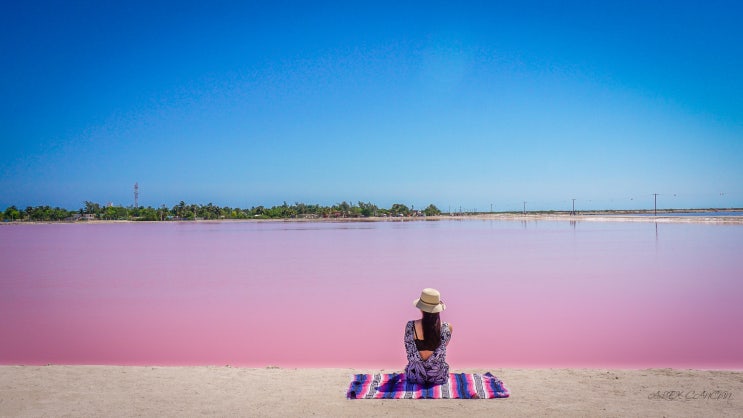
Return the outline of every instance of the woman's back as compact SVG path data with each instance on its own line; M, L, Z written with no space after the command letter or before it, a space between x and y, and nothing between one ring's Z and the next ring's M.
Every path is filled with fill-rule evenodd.
M412 320L406 324L404 339L408 361L408 364L405 370L407 376L407 380L413 383L430 384L440 384L445 382L448 378L449 366L446 362L446 349L451 337L451 329L448 323L445 322L441 324L441 329L439 343L437 347L423 347L432 349L419 350L420 343L426 335L421 335L423 330L419 321ZM415 338L417 334L420 338Z

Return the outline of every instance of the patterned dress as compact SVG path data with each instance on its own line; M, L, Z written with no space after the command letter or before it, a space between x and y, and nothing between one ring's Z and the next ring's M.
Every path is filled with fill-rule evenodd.
M446 348L451 336L451 332L448 323L443 322L441 326L441 343L439 347L434 350L432 355L426 360L422 359L415 343L414 328L414 321L410 321L406 324L404 339L408 362L406 369L405 367L406 380L413 383L426 384L442 384L447 381L449 374L449 366L446 362Z

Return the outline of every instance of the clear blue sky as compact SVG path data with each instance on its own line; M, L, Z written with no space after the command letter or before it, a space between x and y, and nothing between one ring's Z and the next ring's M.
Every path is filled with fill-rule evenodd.
M521 209L568 209L574 197L578 208L649 208L657 192L660 207L743 207L743 7L738 1L544 2L312 2L2 1L0 15L0 207L49 204L76 210L86 201L133 205L133 184L140 183L140 205L173 205L180 201L245 207L298 202L327 204L363 200L386 207L396 202L422 207L432 202L442 209Z

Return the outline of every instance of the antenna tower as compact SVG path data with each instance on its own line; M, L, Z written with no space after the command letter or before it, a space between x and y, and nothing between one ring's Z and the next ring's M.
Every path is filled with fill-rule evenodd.
M135 182L134 187L134 207L137 208L138 208L138 201L139 191L138 182Z

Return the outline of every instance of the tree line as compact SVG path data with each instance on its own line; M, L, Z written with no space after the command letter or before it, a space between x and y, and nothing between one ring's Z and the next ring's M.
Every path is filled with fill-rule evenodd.
M197 204L187 204L183 201L172 207L162 206L155 208L150 206L142 207L105 205L85 200L84 206L77 210L68 210L63 208L46 206L27 207L23 210L11 205L2 212L3 221L64 221L109 220L156 221L187 220L253 219L332 218L397 217L418 216L440 216L441 212L433 203L421 211L399 203L395 203L389 208L381 208L370 202L349 203L345 201L329 206L315 204L295 203L289 206L285 201L282 205L270 207L257 206L246 209L226 206L222 207L209 203L205 205Z

